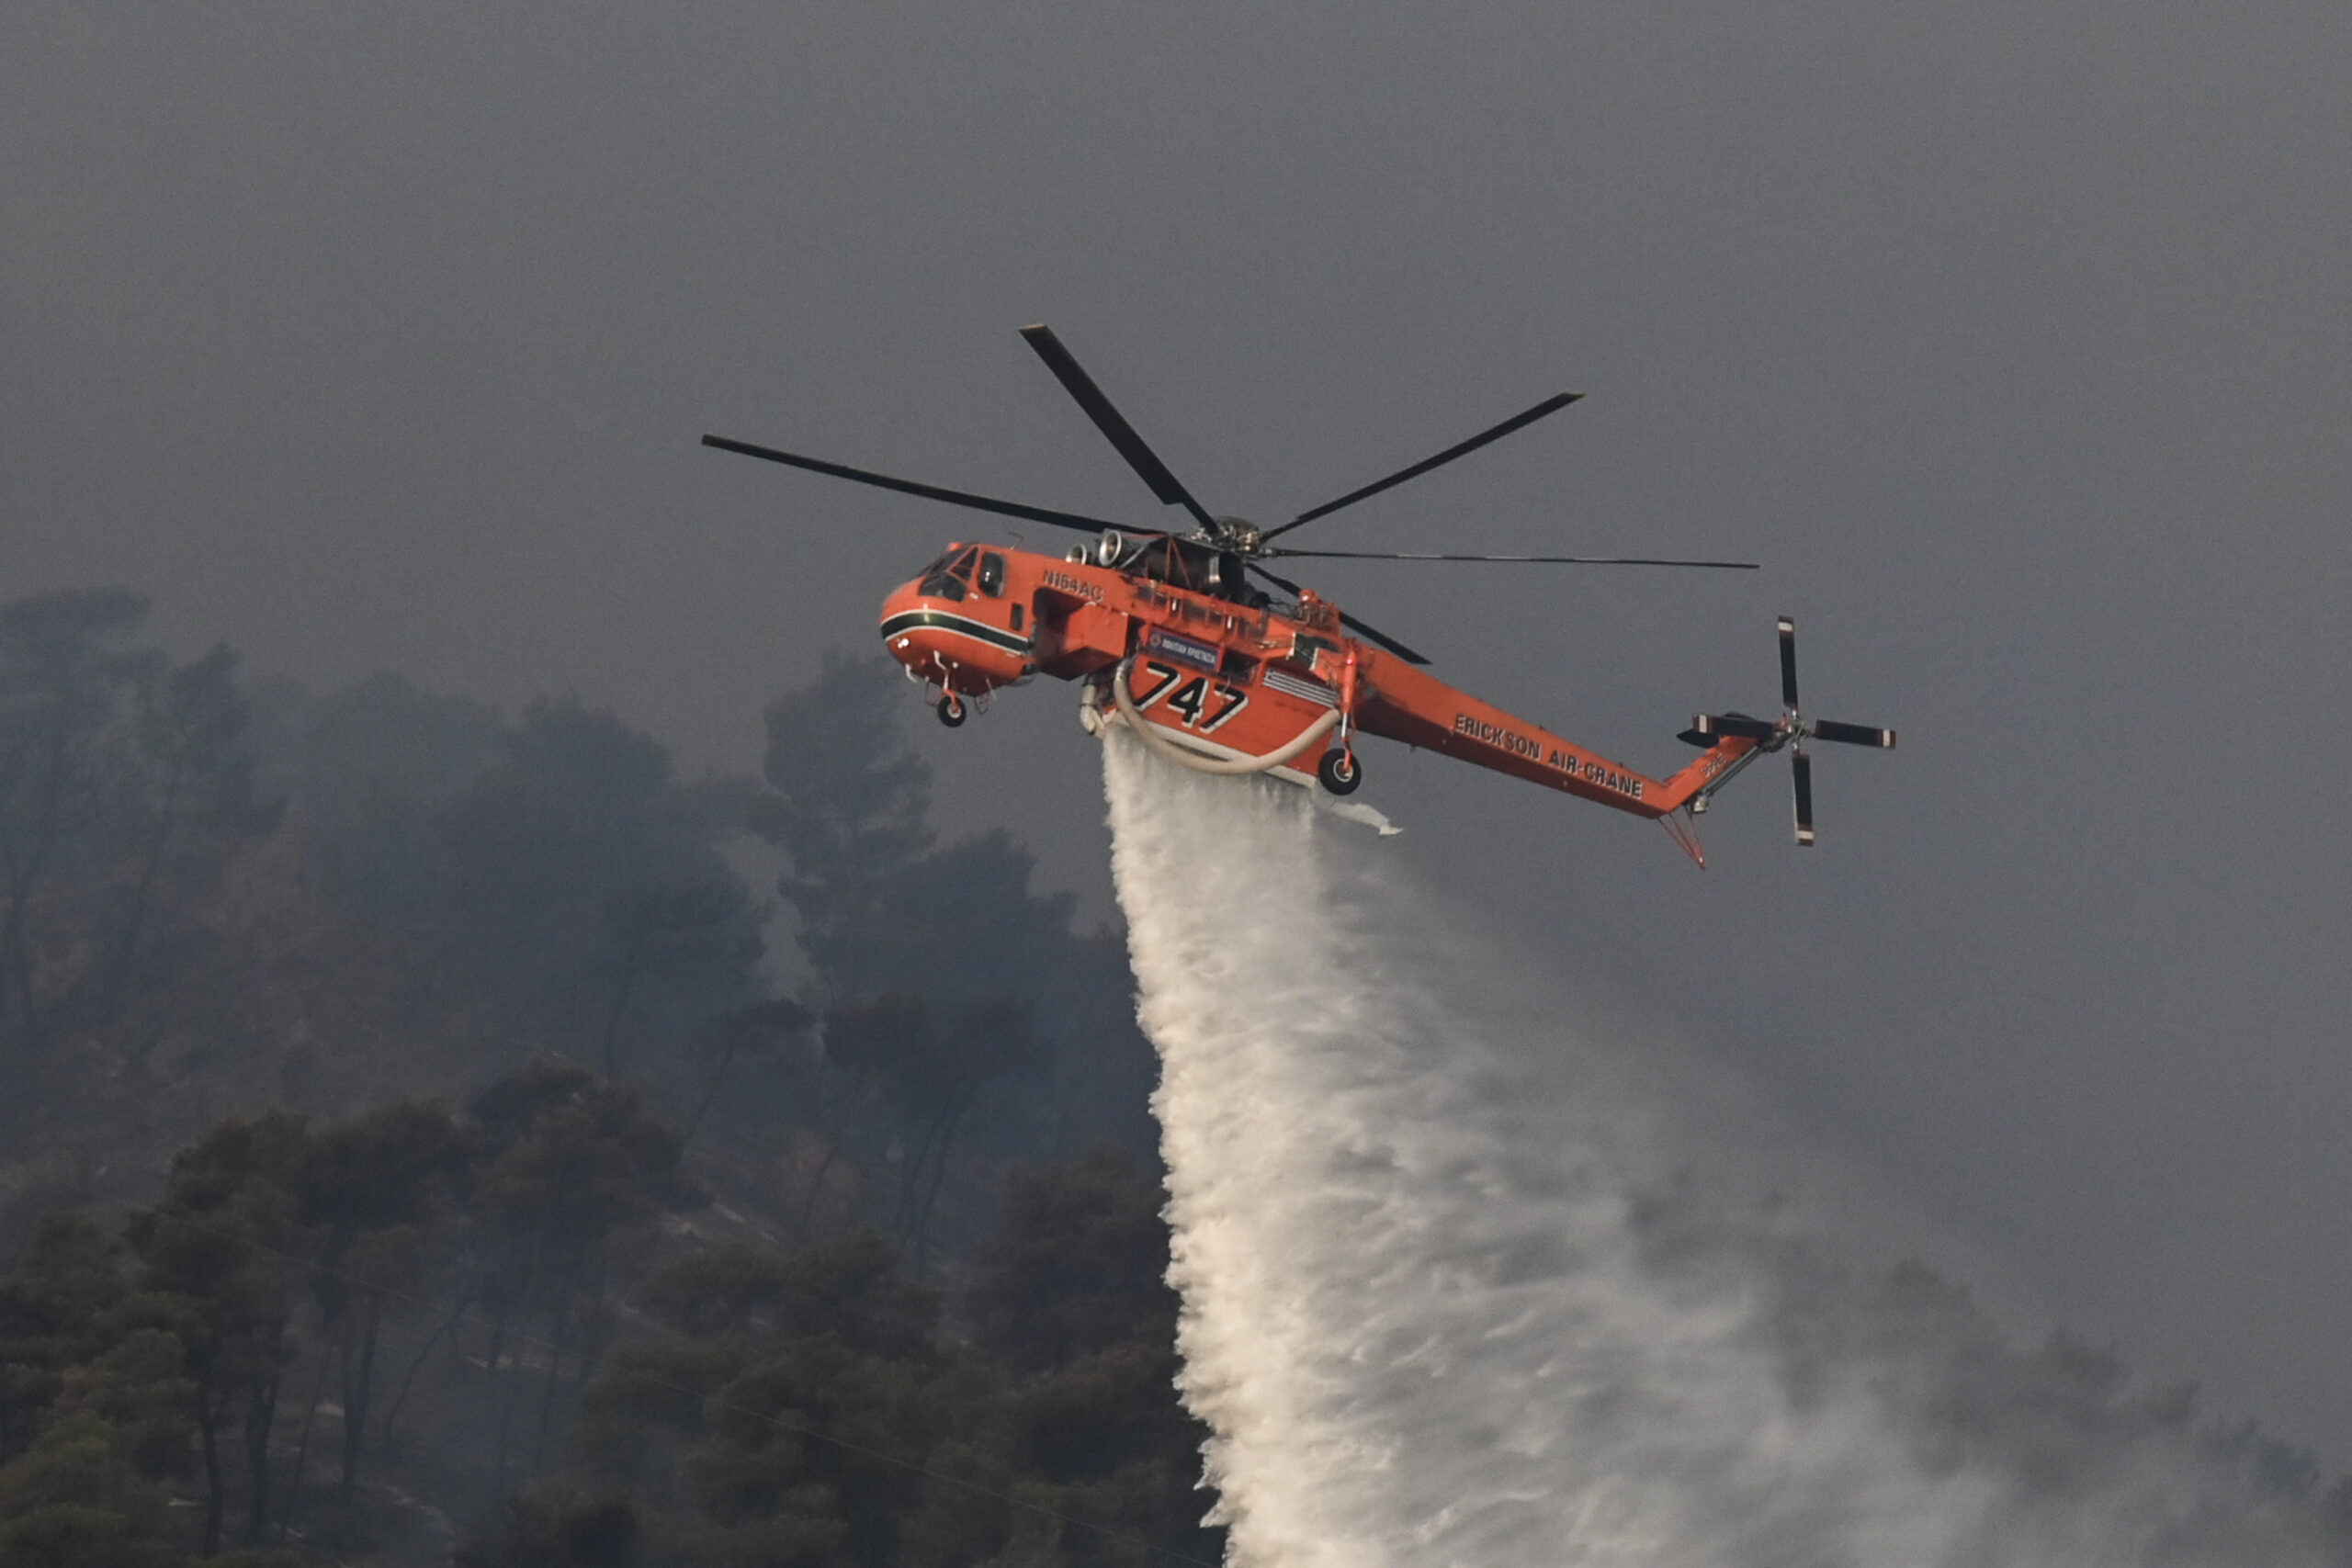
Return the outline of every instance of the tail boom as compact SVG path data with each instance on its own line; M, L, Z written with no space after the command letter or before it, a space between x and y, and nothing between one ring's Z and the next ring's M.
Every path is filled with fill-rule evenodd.
M1358 646L1363 690L1357 703L1356 722L1362 730L1555 789L1638 817L1658 819L1680 809L1760 745L1749 736L1724 736L1684 768L1665 780L1654 779L1477 699L1397 659Z

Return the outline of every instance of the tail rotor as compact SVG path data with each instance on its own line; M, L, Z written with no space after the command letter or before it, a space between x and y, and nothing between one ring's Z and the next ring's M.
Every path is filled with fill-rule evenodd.
M1895 730L1827 720L1808 721L1801 707L1797 673L1794 622L1785 615L1777 620L1783 709L1779 721L1769 721L1736 713L1699 715L1680 738L1697 746L1711 746L1725 737L1754 739L1758 746L1691 803L1693 810L1703 809L1706 798L1752 756L1785 750L1791 753L1795 842L1805 848L1815 843L1811 760L1804 742L1816 740L1891 750L1896 745Z

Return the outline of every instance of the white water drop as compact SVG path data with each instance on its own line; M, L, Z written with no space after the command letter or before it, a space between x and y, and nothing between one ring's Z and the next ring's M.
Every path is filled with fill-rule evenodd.
M1706 1162L1672 1071L1577 1038L1380 866L1378 840L1320 821L1297 790L1170 769L1115 734L1105 744L1117 889L1129 922L1142 1022L1164 1061L1155 1106L1164 1129L1186 1403L1213 1428L1206 1463L1237 1568L2079 1568L2319 1562L2287 1515L2197 1456L2187 1434L2135 1432L2103 1448L2053 1427L2055 1482L2016 1461L2015 1412L1975 1430L1946 1410L1962 1339L1889 1345L1852 1279L1817 1262L1780 1222L1677 1200L1679 1175Z

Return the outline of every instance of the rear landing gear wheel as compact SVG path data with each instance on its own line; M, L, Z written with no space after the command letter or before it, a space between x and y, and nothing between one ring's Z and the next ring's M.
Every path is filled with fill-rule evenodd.
M1326 751L1317 763L1317 774L1323 787L1333 795L1344 795L1353 793L1361 784L1363 776L1361 768L1349 749L1342 748Z
M968 716L968 708L961 697L953 693L944 694L935 705L934 712L940 723L949 728L958 728L965 723Z

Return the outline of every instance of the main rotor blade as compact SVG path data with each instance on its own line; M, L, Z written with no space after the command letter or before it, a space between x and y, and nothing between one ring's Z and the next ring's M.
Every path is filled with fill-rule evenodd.
M1030 506L899 479L707 434L701 440L705 446L794 467L879 488L1009 516L1093 533L1122 526L1101 519Z
M1794 624L1789 617L1782 616L1778 619L1780 662L1784 705L1791 709L1798 708L1799 703L1795 656Z
M1822 720L1811 723L1808 733L1818 739L1893 750L1896 744L1896 732L1891 729L1846 724L1836 721Z
M1801 846L1812 846L1815 841L1810 761L1806 753L1800 749L1792 750L1796 841Z
M1424 561L1570 564L1581 564L1747 570L1758 570L1758 563L1636 558L1589 558L1404 552L1381 552L1273 548L1265 552L1272 557L1286 557Z
M1212 517L1175 478L1045 323L1021 328L1022 335L1091 420L1164 504L1181 504L1213 536L1219 532Z
M1564 391L1461 443L1396 473L1302 513L1262 536L1268 539L1405 482L1472 452L1539 420L1581 398L1582 394Z
M1340 617L1343 625L1362 637L1412 664L1428 665L1430 660L1374 628L1351 615L1341 611ZM1296 598L1303 592L1300 586L1251 561L1245 563L1249 569Z

